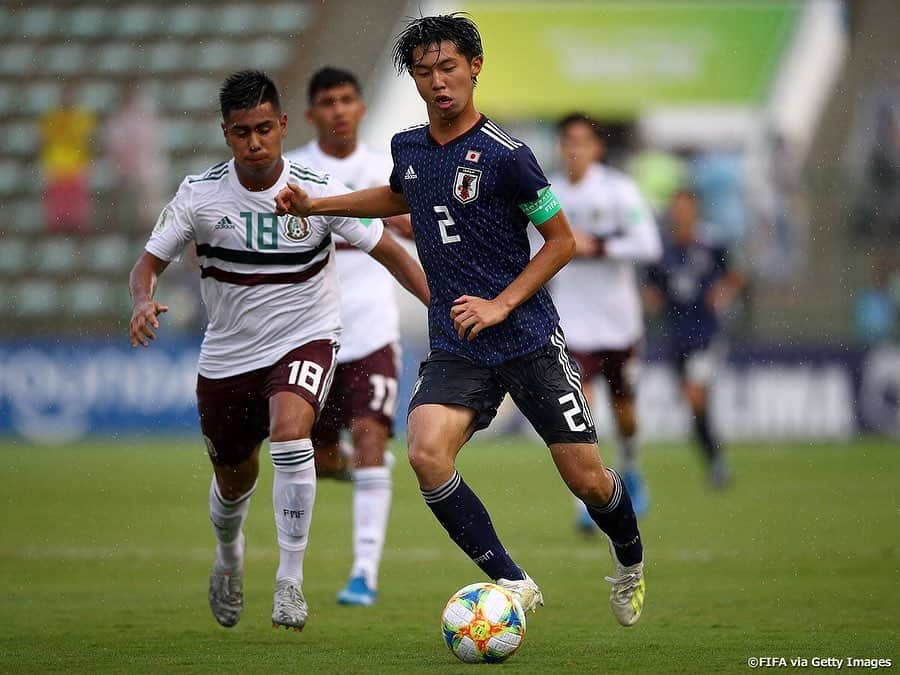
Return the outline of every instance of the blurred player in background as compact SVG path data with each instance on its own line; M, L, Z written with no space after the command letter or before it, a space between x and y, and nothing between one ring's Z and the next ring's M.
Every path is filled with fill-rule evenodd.
M346 457L339 448L342 429L349 429L352 441L354 494L353 503L353 538L354 560L347 586L337 596L341 604L369 606L375 602L379 567L391 505L392 483L390 466L385 464L386 443L390 439L396 407L400 357L399 340L399 314L394 294L394 283L388 271L363 252L336 235L336 264L341 291L341 311L343 328L332 390L312 434L319 477L347 475ZM383 185L391 173L391 157L373 151L358 140L358 127L366 112L358 79L348 71L327 67L316 72L309 82L307 120L316 127L317 137L304 146L285 155L290 160L335 177L352 190ZM400 215L383 221L406 237L412 236L409 215Z
M274 469L273 502L280 555L272 613L273 625L302 630L307 618L307 606L302 593L303 565L316 489L311 429L332 382L340 325L338 281L332 258L332 231L386 265L402 284L427 303L429 294L421 268L384 229L380 221L364 224L355 218L333 217L310 218L278 217L271 210L276 193L291 180L318 196L347 192L345 187L282 157L282 141L288 128L274 83L260 71L242 71L227 78L220 91L223 133L234 158L184 180L175 197L164 209L144 250L131 272L130 287L133 305L130 332L132 346L148 346L159 326L158 315L169 309L153 299L158 277L191 240L195 242L201 265L203 299L209 320L200 353L197 392L201 427L214 471L208 504L218 546L209 584L209 603L215 619L226 628L237 624L243 607L244 522L257 481L261 443L268 436Z
M744 287L744 277L733 268L726 249L705 243L701 238L699 202L696 194L688 190L680 190L673 195L668 211L672 229L660 262L648 269L648 284L644 295L649 309L654 312L664 309L667 333L671 352L680 380L682 393L689 404L693 416L694 430L707 463L709 483L714 488L724 488L730 477L730 470L723 452L722 443L713 430L708 413L708 395L713 378L724 360L726 347L722 333L720 317L732 304Z
M297 214L338 213L360 217L411 213L417 248L433 294L429 308L430 353L421 366L409 407L408 428L409 457L425 502L456 544L488 577L511 592L528 612L543 602L541 590L508 553L499 538L484 505L455 469L455 458L473 433L489 424L507 392L547 444L558 470L571 491L588 504L590 514L609 538L616 571L609 600L618 622L630 626L639 619L644 600L643 549L631 500L619 476L601 463L593 424L576 370L569 358L555 308L544 285L573 256L574 242L568 222L530 149L477 111L471 96L483 63L482 42L475 23L458 14L412 19L394 44L394 62L399 72L409 72L426 106L429 122L396 134L392 140L393 169L389 185L324 199L291 184L277 196L278 211ZM533 222L546 242L530 260L527 223ZM489 469L502 480L502 466Z
M637 514L642 515L648 507L648 496L638 462L638 430L636 406L636 387L642 363L644 327L636 264L654 262L659 259L662 247L658 230L652 214L636 185L626 174L601 164L606 148L596 122L584 114L572 113L559 124L561 157L564 173L550 177L551 183L571 223L576 244L575 258L552 279L550 288L572 356L579 364L588 404L593 406L594 383L601 377L607 384L620 446L622 476ZM586 532L595 531L596 525L580 501L578 527Z

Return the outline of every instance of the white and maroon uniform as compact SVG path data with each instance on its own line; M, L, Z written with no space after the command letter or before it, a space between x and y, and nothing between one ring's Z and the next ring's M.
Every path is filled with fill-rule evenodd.
M315 428L314 439L317 445L332 445L338 442L341 429L350 428L353 418L372 417L392 429L397 402L397 380L399 372L399 315L395 294L395 281L388 271L376 261L345 240L336 237L336 263L341 293L341 311L343 331L332 393ZM347 157L339 158L324 154L315 140L285 156L316 171L333 175L353 191L387 184L393 166L390 157L371 150L363 144L358 144L354 152Z
M394 292L395 284L393 277L385 268L346 239L336 236L336 261L341 293L341 312L343 327L338 363L342 364L358 360L387 345L395 343L399 340L399 314ZM317 172L333 175L351 190L359 190L387 184L392 168L390 156L373 151L363 144L358 144L354 152L345 158L338 158L322 153L316 140L288 153L286 157Z
M596 163L577 184L572 184L564 174L551 177L553 188L572 227L605 240L605 255L597 258L576 258L566 265L551 281L550 288L570 348L575 351L624 350L639 342L645 332L635 264L655 262L660 256L662 249L659 232L651 212L633 181L623 173Z
M340 300L332 242L335 234L367 253L380 241L384 225L379 221L364 223L357 219L334 216L276 216L273 211L275 196L288 182L298 183L313 197L343 193L346 187L286 159L281 176L268 191L250 192L239 183L233 160L214 166L202 175L186 177L174 198L162 212L145 250L166 262L177 259L190 240L196 242L202 277L202 294L209 320L200 353L199 371L202 376L213 379L229 377L272 365L297 346L317 340L338 341L341 333Z
M572 184L564 174L551 177L553 188L572 227L604 240L605 254L595 258L576 258L566 265L551 281L550 288L571 353L579 364L585 383L600 375L606 379L615 398L633 398L642 360L643 317L635 264L654 262L660 257L662 248L659 233L651 212L633 181L623 173L600 164L593 164L579 183Z

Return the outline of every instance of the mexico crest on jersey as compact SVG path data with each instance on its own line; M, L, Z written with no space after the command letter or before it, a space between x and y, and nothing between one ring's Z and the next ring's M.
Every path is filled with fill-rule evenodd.
M283 234L291 241L298 242L307 239L311 233L311 229L309 221L305 217L290 216L285 219L283 226Z
M455 177L453 191L454 196L459 202L466 203L473 201L477 198L482 171L480 170L463 167L458 167Z

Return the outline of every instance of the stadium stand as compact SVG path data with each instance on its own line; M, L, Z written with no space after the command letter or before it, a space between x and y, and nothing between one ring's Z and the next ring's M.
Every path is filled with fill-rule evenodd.
M123 82L137 80L148 98L155 100L165 123L166 150L173 162L167 192L174 189L180 176L200 170L223 157L220 136L216 132L216 87L223 77L235 69L251 66L277 71L286 65L291 55L288 42L316 23L316 4L300 2L273 3L263 9L249 3L225 2L165 3L98 2L94 3L7 3L0 5L0 148L0 214L0 298L14 320L4 322L3 334L28 334L60 318L54 314L64 307L71 314L119 322L129 307L123 280L145 236L113 221L106 205L112 180L110 167L105 165L95 139L92 181L96 225L82 236L46 236L41 207L41 175L35 159L40 152L39 115L59 104L64 83L74 84L78 103L102 118L116 106Z
M300 83L316 67L334 57L334 45L350 44L334 27L344 25L356 2L317 3L310 0L253 3L237 0L196 0L189 4L168 0L29 0L0 0L0 302L11 319L0 322L0 336L26 336L52 329L67 332L107 332L124 324L131 307L124 280L146 237L146 227L119 222L121 209L114 209L114 171L105 160L101 144L102 121L118 107L126 83L137 83L145 98L154 102L163 122L165 149L171 167L165 191L171 195L184 175L198 172L227 157L218 126L217 89L223 78L233 71L250 67L264 69L284 82ZM78 105L94 113L99 123L94 134L90 178L94 214L91 228L79 234L47 234L42 203L40 116L59 105L66 87L72 87ZM357 38L356 46L379 49L405 3L377 0L365 9L368 35ZM373 65L370 57L341 54L340 64L358 68ZM297 95L288 111L296 121L303 109L302 95ZM60 321L60 313L79 322ZM302 137L297 134L290 141L298 145Z

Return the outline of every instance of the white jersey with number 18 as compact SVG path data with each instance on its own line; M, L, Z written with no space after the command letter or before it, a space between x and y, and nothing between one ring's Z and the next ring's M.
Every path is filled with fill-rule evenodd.
M375 260L341 238L336 237L336 263L341 292L341 314L344 327L338 359L339 364L355 361L386 345L399 341L399 315L395 293L395 281L388 271ZM359 143L354 152L347 157L338 158L322 153L316 140L290 152L285 156L318 172L333 175L351 190L358 190L387 184L392 168L390 157L374 151Z
M333 258L333 234L337 234L363 251L371 251L381 238L383 226L379 220L366 224L357 219L332 216L299 217L274 215L275 195L289 182L297 183L314 197L345 193L346 187L286 159L280 178L267 191L249 192L237 179L233 160L214 166L201 175L189 176L183 181L174 199L165 207L144 249L164 261L176 260L189 242L195 240L201 267L203 301L209 318L199 358L199 372L206 378L224 378L271 365L292 349L316 339L338 340L341 331L338 280Z

